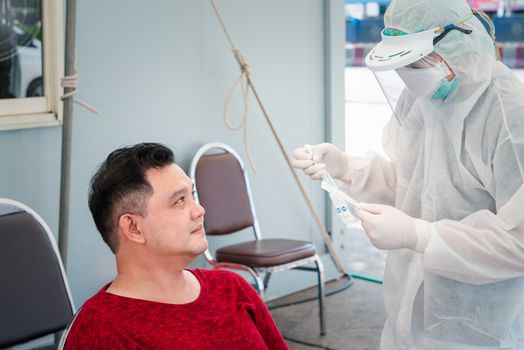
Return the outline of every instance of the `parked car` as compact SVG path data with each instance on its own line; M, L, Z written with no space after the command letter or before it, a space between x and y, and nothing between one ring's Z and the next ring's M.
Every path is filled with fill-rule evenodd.
M14 75L19 77L18 86L18 97L30 97L43 96L43 63L42 45L41 41L24 32L23 30L15 26L13 29L17 38L17 51L15 69L20 70Z

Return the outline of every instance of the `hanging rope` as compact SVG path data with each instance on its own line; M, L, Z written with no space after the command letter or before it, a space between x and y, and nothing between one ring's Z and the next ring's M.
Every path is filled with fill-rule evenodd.
M61 80L61 86L64 88L68 88L72 89L72 90L64 94L59 98L63 101L69 98L73 98L73 102L83 107L91 112L95 114L100 115L100 113L92 106L78 99L74 99L74 95L76 94L78 83L78 73L75 69L75 73L72 75L63 77Z
M226 101L225 109L227 112L227 104L234 88L240 83L244 100L244 117L239 125L232 128L238 130L244 127L244 135L246 135L247 113L248 109L247 104L249 88L251 89L275 138L283 156L285 159L296 183L299 188L310 211L317 225L328 250L337 268L343 275L347 274L345 268L337 254L330 237L322 222L322 221L313 204L292 166L288 155L282 141L277 132L266 108L251 79L249 66L238 48L234 44L227 28L224 20L214 0L210 0L213 8L221 25L236 59L240 66L241 73L240 77L236 80L229 92ZM226 116L225 117L226 124L230 124ZM247 144L246 136L244 137L245 145ZM250 157L250 153L247 147L248 156Z
M249 111L249 88L248 77L250 74L250 67L242 54L238 48L232 48L233 52L240 66L241 73L239 77L237 78L228 92L224 106L224 121L226 125L230 130L235 131L242 129L244 146L251 166L255 173L257 172L255 161L249 146L247 130ZM235 126L230 122L228 114L229 104L234 91L240 83L243 102L243 115L239 125Z
M247 129L248 127L249 103L249 93L250 67L241 51L234 44L231 36L225 24L225 22L214 0L210 0L229 43L232 51L240 67L241 74L235 81L229 91L226 98L224 108L224 121L226 125L230 130L235 131L242 129L243 133L243 141L247 156L250 164L255 173L257 172L255 161L249 146ZM229 104L234 91L240 83L243 103L243 115L241 121L238 126L233 126L230 121L228 114Z

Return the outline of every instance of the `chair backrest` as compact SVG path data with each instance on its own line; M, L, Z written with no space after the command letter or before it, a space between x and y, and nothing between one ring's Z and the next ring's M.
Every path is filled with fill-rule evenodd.
M206 210L204 225L206 235L223 235L233 233L248 227L253 227L256 237L259 238L259 229L248 180L242 160L232 148L222 143L211 143L203 146L198 150L191 165L190 174L195 184L197 199Z
M0 278L1 282L0 293L0 348L20 344L63 329L74 316L74 307L67 281L54 237L49 228L40 216L26 206L18 202L0 198Z

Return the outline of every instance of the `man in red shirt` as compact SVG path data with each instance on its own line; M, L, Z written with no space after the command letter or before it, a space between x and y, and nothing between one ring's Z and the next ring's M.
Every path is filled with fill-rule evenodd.
M67 337L65 349L288 349L267 308L252 287L240 276L229 271L189 270L185 267L208 247L203 227L205 209L194 201L193 184L180 167L175 164L173 153L163 145L152 143L143 143L113 151L92 178L89 196L89 207L98 230L116 257L117 277L86 302L76 318Z

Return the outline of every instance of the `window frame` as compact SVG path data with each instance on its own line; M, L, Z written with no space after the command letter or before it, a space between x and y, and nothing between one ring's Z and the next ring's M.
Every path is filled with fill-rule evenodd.
M42 29L43 33L42 44L42 65L44 96L40 97L21 97L9 99L0 99L0 130L7 130L51 126L62 125L62 116L63 104L60 98L63 90L61 86L61 78L64 74L64 48L63 25L63 0L42 0Z

